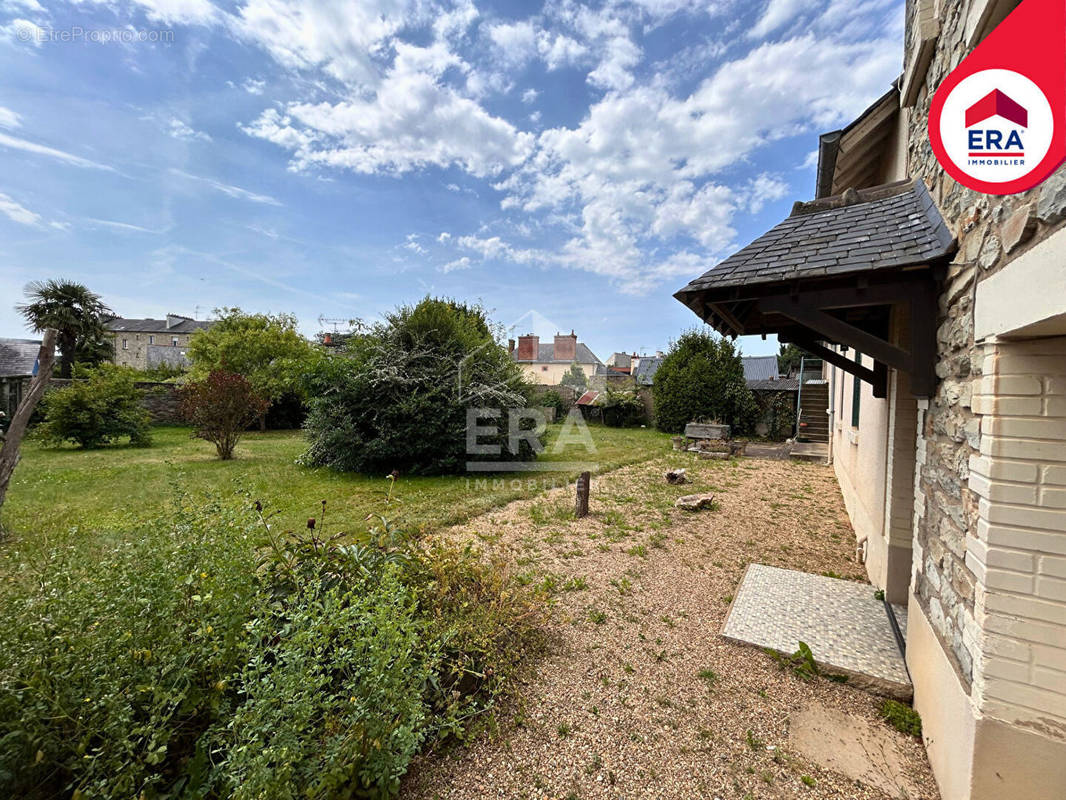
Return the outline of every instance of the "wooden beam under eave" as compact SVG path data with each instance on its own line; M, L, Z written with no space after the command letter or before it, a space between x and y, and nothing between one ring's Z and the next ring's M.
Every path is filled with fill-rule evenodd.
M760 310L785 316L823 338L853 347L879 361L902 371L910 372L912 368L911 354L878 337L824 312L789 299L777 298L768 298L759 302Z

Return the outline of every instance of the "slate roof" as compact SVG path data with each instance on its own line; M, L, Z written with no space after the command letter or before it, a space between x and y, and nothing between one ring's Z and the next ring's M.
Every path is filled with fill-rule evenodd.
M602 365L602 363L585 344L577 342L574 359L555 359L554 354L554 343L539 343L538 356L535 362L523 359L524 363L534 363L551 362L568 364L575 361L582 364L591 364ZM512 352L513 358L517 361L517 348Z
M192 333L196 331L209 328L213 323L209 321L199 321L183 317L180 322L173 324L168 328L166 320L146 319L113 318L105 323L107 329L113 332L135 332L169 334L180 333Z
M813 278L925 263L944 256L952 251L954 239L921 179L858 190L849 190L843 194L807 203L797 203L789 217L747 246L727 258L679 291L675 296L683 302L686 293L744 285L781 282L802 278Z
M652 385L654 376L662 362L663 359L659 357L641 357L636 368L632 373L632 375L638 385Z
M0 378L9 377L23 377L35 375L37 371L37 359L41 343L40 340L16 339L6 339L0 339Z
M746 382L749 389L753 391L787 391L798 392L799 388L799 380L794 378L780 378L773 380L766 379L762 380L749 380Z
M768 356L747 356L741 358L746 382L775 379L779 377L777 356L772 355Z

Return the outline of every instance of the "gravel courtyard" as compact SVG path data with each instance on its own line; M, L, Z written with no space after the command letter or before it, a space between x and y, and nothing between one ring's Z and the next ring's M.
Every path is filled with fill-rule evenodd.
M755 562L863 581L864 569L853 560L854 538L831 467L749 459L731 462L699 461L686 452L671 455L612 472L594 481L589 517L574 521L572 490L557 490L539 498L516 502L441 535L474 542L488 554L505 558L522 581L539 586L555 602L546 654L533 666L514 706L500 715L500 727L467 746L419 759L405 782L402 796L408 798L869 798L938 798L921 742L897 732L877 717L878 697L821 678L806 683L762 651L725 641L718 634L745 566ZM790 738L790 726L802 714L804 719L840 720L867 732L857 764L846 775L833 757L816 760L801 755ZM672 507L678 495L713 491L718 508L689 514ZM688 485L668 486L662 473L677 466L688 469ZM829 753L848 750L843 742Z

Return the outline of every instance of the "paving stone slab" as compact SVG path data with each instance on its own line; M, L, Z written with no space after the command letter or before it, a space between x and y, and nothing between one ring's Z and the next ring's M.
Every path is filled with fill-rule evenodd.
M850 683L883 694L908 700L914 692L882 600L876 599L872 585L751 563L742 579L722 630L726 638L787 654L795 653L801 640L810 646L816 661L823 668L848 675Z

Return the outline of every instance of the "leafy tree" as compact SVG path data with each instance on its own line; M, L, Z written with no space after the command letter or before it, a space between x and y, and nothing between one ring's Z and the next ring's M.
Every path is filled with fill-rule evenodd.
M518 439L513 453L508 438L508 412L526 407L532 389L523 378L521 369L497 342L483 309L444 299L427 298L412 307L402 307L387 315L385 320L349 340L346 357L332 359L318 375L305 428L311 441L303 462L346 470L386 473L396 470L435 474L461 471L468 460L517 460L535 457L534 436ZM468 409L486 409L497 418L479 418L476 425L493 430L478 437L477 445L499 448L496 454L467 450Z
M654 377L653 390L657 426L663 431L680 433L686 424L699 418L714 419L730 424L735 432L747 432L754 424L756 411L753 396L746 383L740 354L729 340L716 336L705 330L694 329L683 333L668 351Z
M221 460L232 460L235 447L246 428L265 413L270 401L255 392L250 381L236 373L214 370L204 380L187 382L180 390L183 414L193 424L196 436L214 444Z
M586 376L582 367L578 363L574 362L560 380L560 384L572 387L576 390L584 391L588 385Z
M202 381L213 371L236 373L245 377L251 384L256 394L267 399L268 405L290 395L306 401L308 374L317 368L317 362L323 358L322 351L298 332L296 316L288 314L246 314L238 308L215 309L220 318L209 328L198 331L192 336L187 353L191 361L190 378L195 381ZM266 408L260 416L260 427L265 428L266 414Z
M128 436L132 445L147 446L151 444L150 416L140 403L144 393L135 387L136 371L107 363L91 369L79 366L75 374L84 380L76 380L68 386L49 393L43 398L44 421L40 428L40 434L44 440L56 443L71 441L86 449L96 448L110 443L119 438Z
M808 353L794 344L781 344L778 356L778 370L783 375L790 375L798 371L801 364L801 360L805 357L809 357Z
M644 405L633 391L615 390L608 387L597 399L596 403L602 410L602 416L604 424L611 427L633 427L643 424L646 418L646 410Z
M112 357L113 351L104 323L111 313L100 297L81 284L62 279L30 282L25 291L28 302L17 306L18 310L36 332L51 328L57 330L57 343L60 351L59 366L60 377L71 379L75 362L94 366Z

